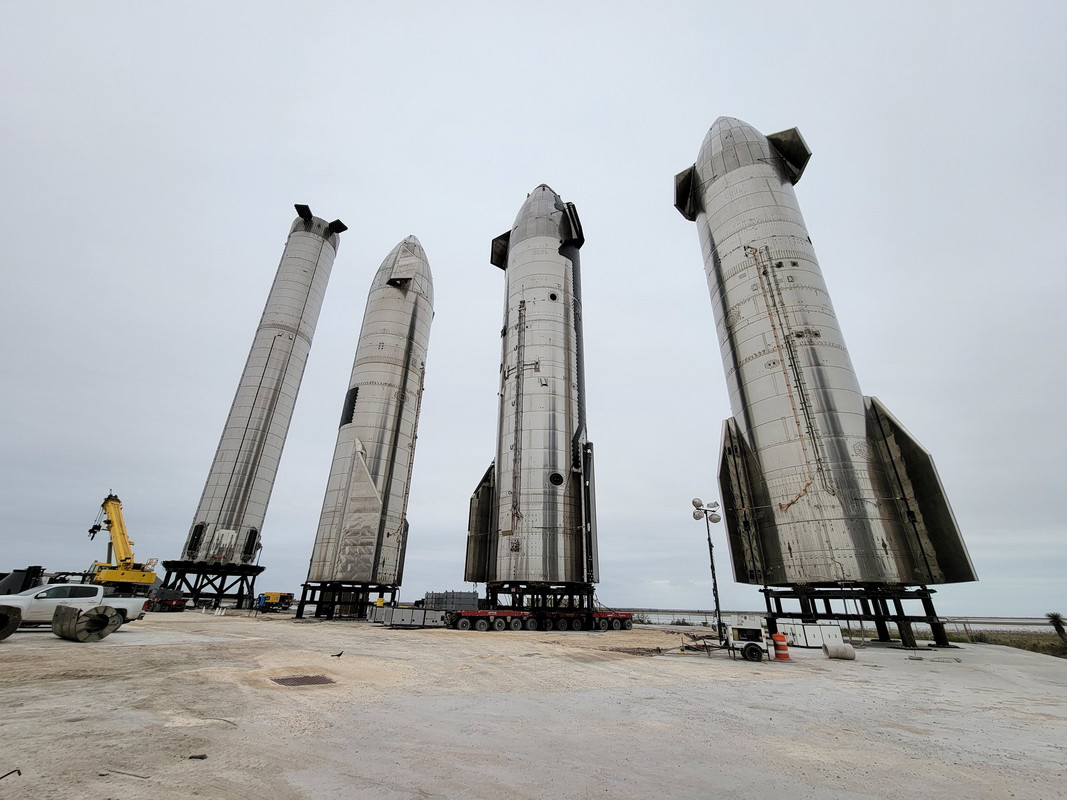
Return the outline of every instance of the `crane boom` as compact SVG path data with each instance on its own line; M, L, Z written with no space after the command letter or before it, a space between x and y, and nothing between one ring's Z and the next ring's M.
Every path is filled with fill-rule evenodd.
M145 563L136 563L133 549L134 542L129 538L122 511L121 500L114 494L110 492L101 505L101 514L97 522L88 530L91 539L105 527L110 536L109 562L94 562L90 570L93 575L93 583L102 584L127 584L152 585L156 578L154 570L157 559L154 558Z

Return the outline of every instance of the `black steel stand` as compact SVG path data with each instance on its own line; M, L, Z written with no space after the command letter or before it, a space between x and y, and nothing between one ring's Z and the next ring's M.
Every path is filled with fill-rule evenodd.
M237 609L252 608L255 598L255 579L266 567L249 564L212 564L204 562L182 561L163 561L166 572L162 588L180 591L185 599L191 599L196 607L203 600L211 600L213 607L217 607L225 600L235 600Z
M876 629L878 641L891 642L888 623L892 622L897 627L902 647L911 648L917 647L912 624L917 623L929 625L936 646L950 647L944 624L937 615L931 598L935 591L924 586L913 588L897 585L875 584L840 584L833 586L797 586L782 588L765 587L760 590L766 598L768 628L772 634L777 632L777 621L781 619L813 623L820 620L855 622L872 621ZM920 615L906 614L902 602L916 600L921 601L924 613ZM801 611L785 611L782 600L797 600ZM832 601L840 601L844 610L839 612L833 608ZM848 609L849 602L853 602L854 612Z
M302 585L301 597L297 607L296 618L303 618L306 605L315 605L314 617L319 618L333 619L337 617L363 619L368 618L370 607L377 604L378 599L385 605L392 605L399 586L347 582L309 582ZM371 594L377 594L376 598L372 599Z

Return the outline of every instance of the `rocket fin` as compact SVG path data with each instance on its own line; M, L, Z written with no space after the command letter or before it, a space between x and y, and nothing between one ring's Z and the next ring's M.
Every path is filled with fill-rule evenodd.
M695 221L700 209L700 200L698 193L696 169L694 165L675 176L675 207L688 221Z
M511 232L510 230L493 239L491 246L491 250L490 263L495 266L506 271Z
M470 505L465 573L465 581L479 583L490 581L490 562L495 559L496 525L493 513L493 499L495 495L495 462L490 465L470 499Z
M761 584L768 582L762 552L761 536L765 533L761 528L758 497L766 492L759 492L762 481L760 470L733 417L723 422L721 441L721 454L718 478L722 500L723 514L727 529L735 580L740 583Z
M925 575L925 583L947 583L975 581L977 576L931 456L900 423L876 397L864 397L868 440L878 452L889 476L890 484L898 493L903 525L909 536L917 566Z
M337 561L338 574L373 577L375 568L374 559L383 503L367 466L365 453L361 444L357 443L347 491L345 496Z
M812 154L797 127L791 129L772 134L766 137L771 144L784 160L792 185L798 183Z

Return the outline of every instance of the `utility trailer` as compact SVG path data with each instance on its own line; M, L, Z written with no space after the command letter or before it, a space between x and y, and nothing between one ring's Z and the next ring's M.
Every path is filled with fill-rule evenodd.
M587 612L582 610L544 609L534 611L501 608L497 609L469 609L448 611L446 618L447 626L459 630L495 631L512 630L601 630L630 630L633 625L632 614L626 612L602 611Z

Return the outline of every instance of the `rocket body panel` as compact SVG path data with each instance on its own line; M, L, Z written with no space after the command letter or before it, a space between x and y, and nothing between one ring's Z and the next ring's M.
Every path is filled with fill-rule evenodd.
M796 129L767 137L740 120L719 118L708 133L695 166L676 177L678 210L697 223L733 414L724 429L720 479L737 581L775 585L836 583L843 581L916 584L975 579L943 492L928 512L940 521L940 558L909 516L904 485L870 439L868 413L793 187L811 155ZM954 568L961 552L968 566Z
M419 240L412 235L397 245L384 260L372 281L358 342L307 580L312 581L400 585L406 534L406 510L433 307L432 274Z
M505 268L507 284L500 375L500 410L495 463L472 497L466 578L491 582L589 583L598 580L591 471L587 470L581 319L581 297L578 249L583 241L576 211L544 184L528 196L509 234L494 240L492 263Z
M183 553L183 559L218 564L245 564L254 562L260 534L311 343L343 227L312 216L308 213L294 221L218 446Z

